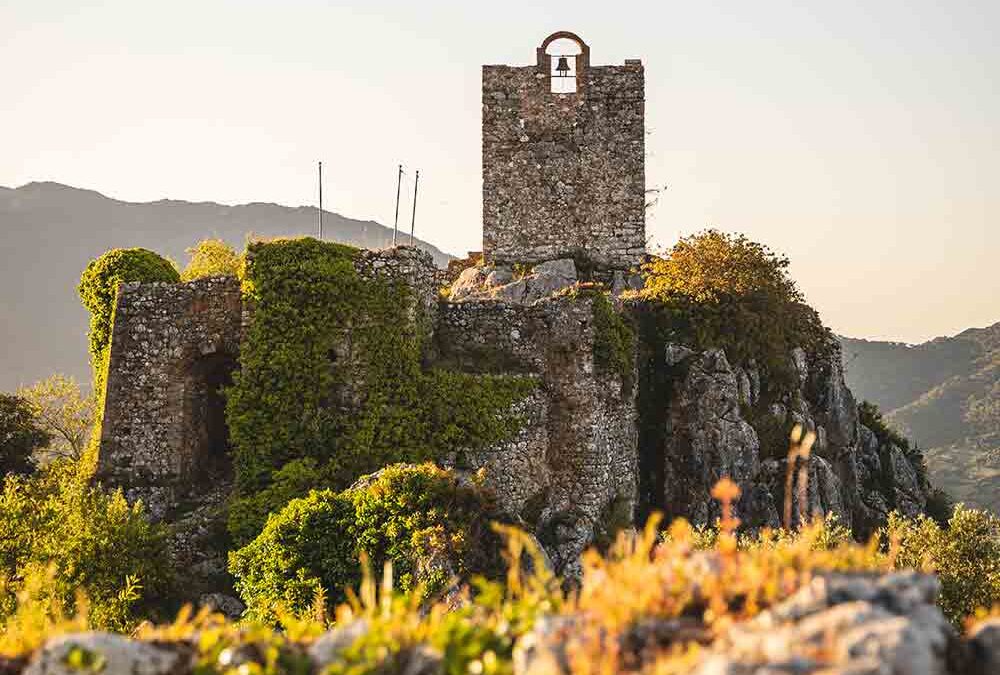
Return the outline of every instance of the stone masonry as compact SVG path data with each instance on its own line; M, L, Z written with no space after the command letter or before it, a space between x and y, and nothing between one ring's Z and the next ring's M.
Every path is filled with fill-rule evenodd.
M223 389L230 384L238 362L243 332L253 319L253 307L242 300L239 281L228 277L213 277L185 283L124 284L119 292L112 338L97 476L109 485L124 488L129 501L142 500L155 518L172 518L179 507L198 504L220 482L227 484L231 475ZM416 304L424 306L423 316L434 317L440 275L429 255L411 247L360 252L355 264L361 278L389 277L413 287Z
M485 65L482 74L483 253L488 261L533 263L561 258L583 259L600 268L627 269L640 263L645 252L644 73L640 60L627 60L623 66L591 66L589 47L573 33L561 32L549 36L537 50L536 64L527 66ZM553 56L545 52L554 40L564 38L575 41L582 52L575 57L576 93L552 93L550 83Z
M124 284L119 291L112 337L97 475L108 484L123 487L130 501L141 498L155 517L162 517L187 496L203 492L207 482L226 477L229 467L222 387L228 385L239 355L243 318L239 281L221 276L184 283Z

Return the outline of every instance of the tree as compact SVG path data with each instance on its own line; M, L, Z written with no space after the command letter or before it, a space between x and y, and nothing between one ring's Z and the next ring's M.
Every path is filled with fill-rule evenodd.
M205 239L193 247L185 249L190 258L187 265L181 274L181 280L185 282L200 278L214 276L237 276L242 262L241 256L236 253L234 249L221 239Z
M23 398L16 395L0 394L0 480L8 473L26 474L31 472L34 466L32 458L34 452L48 443L52 437L37 423L31 404Z
M55 373L48 378L18 391L18 395L30 404L39 427L51 436L51 440L43 452L47 459L58 458L79 459L82 455L90 436L95 416L95 394L84 394L79 383L74 378Z

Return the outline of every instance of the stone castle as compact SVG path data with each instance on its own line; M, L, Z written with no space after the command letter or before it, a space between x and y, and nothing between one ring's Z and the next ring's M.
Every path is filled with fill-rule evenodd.
M542 383L519 407L525 422L515 437L487 450L457 451L445 461L461 471L481 471L503 510L540 538L558 572L572 574L582 550L614 525L629 524L652 508L707 524L717 515L708 491L722 475L732 476L745 490L739 513L748 525L777 524L784 472L779 462L762 457L760 437L742 412L760 405L760 376L753 367L733 367L719 349L698 353L684 346L644 342L640 330L630 373L603 366L595 356L599 337L592 294L570 292L582 282L598 282L611 291L617 313L634 316L637 308L617 298L640 282L636 272L645 255L644 74L642 63L631 59L620 66L592 66L589 46L573 33L559 32L541 42L532 66L483 66L483 257L452 274L436 269L427 253L407 247L365 252L355 262L360 277L396 279L408 284L431 328L425 364L467 372L528 374ZM130 499L142 499L155 516L176 522L194 509L231 474L222 392L239 363L241 342L255 316L234 278L208 278L180 284L126 284L119 290L111 346L98 469L106 484L122 487ZM881 447L861 424L838 363L809 363L801 350L788 356L799 374L799 389L765 411L782 425L794 420L818 430L819 438L811 465L810 508L815 513L835 512L862 532L892 508L921 510L925 494L901 450ZM556 42L575 44L575 54L550 54Z

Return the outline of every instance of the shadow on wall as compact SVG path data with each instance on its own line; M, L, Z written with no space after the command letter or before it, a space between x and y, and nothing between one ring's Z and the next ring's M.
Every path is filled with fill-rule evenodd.
M229 432L225 415L225 389L232 384L233 372L237 367L236 357L226 353L213 353L202 356L194 362L187 376L185 411L188 422L187 455L190 459L188 466L191 475L192 483L202 485L232 478L233 467L229 444Z

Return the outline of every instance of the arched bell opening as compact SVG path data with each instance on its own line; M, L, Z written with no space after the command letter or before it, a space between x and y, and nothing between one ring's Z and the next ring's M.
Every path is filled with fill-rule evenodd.
M230 452L229 431L225 415L226 400L225 391L232 383L232 375L237 366L237 360L227 353L211 353L196 359L189 372L186 400L186 450L185 457L188 465L185 472L198 484L230 479L232 475L232 460Z
M568 94L576 93L583 83L583 75L589 64L589 48L583 40L573 33L566 31L559 31L548 36L537 49L537 63L539 70L549 76L550 89L551 93Z

